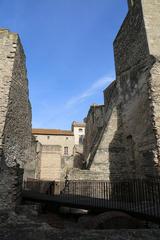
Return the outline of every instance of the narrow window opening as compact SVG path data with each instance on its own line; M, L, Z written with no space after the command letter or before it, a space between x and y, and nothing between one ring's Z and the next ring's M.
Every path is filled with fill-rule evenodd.
M64 155L68 155L68 147L64 147Z
M80 135L79 138L79 144L83 144L84 136L85 135Z

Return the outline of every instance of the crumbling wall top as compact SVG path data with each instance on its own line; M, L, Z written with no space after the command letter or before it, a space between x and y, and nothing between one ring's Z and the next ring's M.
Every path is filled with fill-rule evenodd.
M26 70L25 63L25 57L23 49L18 34L12 33L7 29L0 29L0 54L1 58L0 63L1 70L0 81L1 92L0 97L0 109L1 107L0 116L1 121L0 128L0 148L2 149L4 162L9 167L14 167L17 163L23 168L24 163L29 157L28 155L30 150L31 140L31 109L28 96L28 83Z
M141 0L135 0L134 5L130 5L134 3L132 2L131 1L129 6L132 6L125 19L118 33L114 42L114 53L115 57L116 71L117 75L118 75L130 68L130 67L135 65L140 61L146 59L149 55L148 43L145 26L143 13L142 4Z

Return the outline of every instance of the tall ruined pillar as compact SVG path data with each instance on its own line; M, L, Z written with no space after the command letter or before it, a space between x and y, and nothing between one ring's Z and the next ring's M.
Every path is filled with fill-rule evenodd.
M114 42L114 51L116 67L117 83L119 98L117 108L121 114L121 117L123 129L123 140L126 153L125 162L126 160L126 174L133 177L145 177L149 175L160 175L160 13L160 1L154 0L129 0L129 12ZM123 159L119 159L117 154L117 161L123 161Z
M25 57L23 49L19 39L18 34L12 33L5 29L0 29L0 209L7 209L14 208L19 200L21 191L21 185L23 177L23 169L24 165L28 158L31 145L31 110L30 103L28 97L28 83L25 64Z

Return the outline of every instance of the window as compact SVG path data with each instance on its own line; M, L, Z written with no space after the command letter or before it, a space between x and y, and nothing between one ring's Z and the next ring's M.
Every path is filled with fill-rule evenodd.
M83 132L83 129L81 128L79 128L79 132Z
M64 155L68 155L68 147L64 147Z
M79 138L79 144L83 144L84 136L85 135L80 135Z
M66 137L66 141L67 140L70 138Z
M47 136L48 141L50 138L50 136Z

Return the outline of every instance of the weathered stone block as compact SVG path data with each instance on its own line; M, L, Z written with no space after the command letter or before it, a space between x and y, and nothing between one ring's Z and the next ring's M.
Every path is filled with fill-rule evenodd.
M31 142L31 108L28 97L28 84L25 65L25 57L23 49L18 35L2 28L0 31L0 72L1 70L0 79L0 89L1 87L0 96L0 154L0 181L3 188L2 193L0 190L0 208L13 208L19 200L20 195L21 191L21 186L23 178L23 171L24 163L27 161L30 154Z

